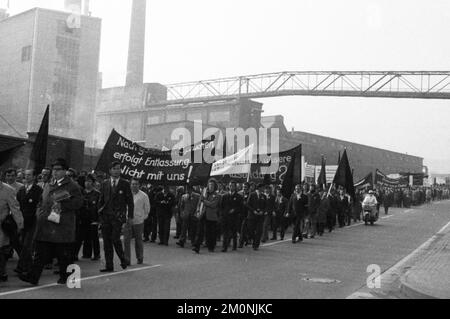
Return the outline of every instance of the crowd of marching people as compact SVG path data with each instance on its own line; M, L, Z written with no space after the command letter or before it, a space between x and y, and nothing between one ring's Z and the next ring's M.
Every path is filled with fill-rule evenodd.
M139 179L126 180L121 177L121 164L117 162L111 163L109 174L78 172L68 167L63 159L58 159L52 165L38 173L33 170L20 170L10 169L4 172L4 182L0 183L0 283L8 280L7 263L16 253L19 258L14 270L22 281L37 285L44 269L52 270L59 275L58 284L65 284L68 278L67 267L81 258L95 262L101 260L100 237L103 241L105 266L100 272L114 272L114 251L119 258L121 268L125 269L131 265L131 239L135 239L136 264L144 263L144 242L150 242L165 246L169 245L172 223L174 219L176 245L183 249L187 245L197 254L204 248L213 253L217 248L224 253L230 250L244 249L248 246L257 251L262 243L286 239L288 228L293 227L288 239L295 244L350 225L362 220L362 202L369 189L357 190L354 199L341 188L325 187L307 183L296 185L292 194L286 194L280 186L263 184L209 181L207 187L187 186L172 188L166 185L159 186L143 184ZM369 191L375 196L379 208L383 207L386 215L391 207L408 207L450 198L449 187L437 186L401 189L377 188Z

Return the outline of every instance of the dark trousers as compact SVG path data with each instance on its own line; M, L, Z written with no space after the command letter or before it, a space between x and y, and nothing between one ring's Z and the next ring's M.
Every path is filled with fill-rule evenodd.
M164 214L160 214L159 216L158 214L158 219L159 237L160 243L167 245L168 245L170 233L170 230L171 216Z
M352 213L352 209L350 208L348 209L347 209L345 217L347 226L350 226L351 225Z
M9 254L11 248L9 247L11 246L3 246L5 247L0 247L0 276L4 276L7 275L6 270L7 259L7 255Z
M79 252L87 236L86 233L90 232L89 231L89 223L84 221L76 225L76 242L74 246L74 252L73 256L75 260L78 258ZM83 257L85 257L84 252L83 253Z
M275 236L274 236L276 239L277 229L281 230L280 231L280 236L281 240L284 240L286 229L289 227L290 223L290 219L287 217L286 217L283 216L278 219L274 232Z
M346 215L345 211L340 211L338 214L338 221L339 227L343 228L346 224Z
M186 216L188 217L180 217L181 223L180 239L179 241L180 243L185 244L187 240L189 227L190 225L190 216Z
M201 218L203 219L197 220L196 225L196 232L194 242L194 249L195 247L198 251L199 250L204 240L205 235L206 221L205 217Z
M11 237L10 238L10 247L13 251L12 252L13 255L14 251L15 251L19 257L21 254L22 246L20 236L20 234L18 233ZM11 256L12 258L12 255Z
M269 237L269 231L271 227L272 223L272 217L271 213L265 216L264 215L263 228L263 232L262 241L264 242L268 241Z
M35 247L35 240L34 242L35 232L36 229L34 225L33 227L22 232L22 249L18 263L17 270L25 273L30 271L32 265L33 259L33 255Z
M144 239L154 241L152 242L156 241L157 235L158 224L156 214L153 213L152 212L144 222Z
M198 220L195 216L191 216L189 220L188 231L188 237L192 244L194 244L196 236L198 225Z
M223 250L227 250L230 244L232 238L233 242L233 249L236 250L237 246L237 235L240 229L240 225L239 216L234 214L230 214L225 216L224 216L222 220L223 230L223 237L224 235L223 244Z
M332 231L335 225L335 221L336 217L334 213L334 212L331 211L327 213L326 220L326 226L330 233Z
M278 216L273 217L273 234L272 238L276 240L278 231L280 231L280 236L282 233L282 238L284 237L284 233L283 228L284 230L283 221L283 216L276 215Z
M389 210L389 206L384 206L385 214L386 215L388 215Z
M248 226L250 238L254 239L253 240L253 248L259 248L263 231L264 220L264 216L259 216L249 219L247 219Z
M217 244L217 236L218 222L216 221L212 221L206 220L205 223L205 233L206 247L207 245L209 251L213 251L215 248Z
M239 245L242 246L245 244L247 244L249 240L249 235L248 222L246 217L244 217L240 216L240 228Z
M83 257L87 258L96 257L100 257L100 246L98 232L98 225L88 225L86 228L85 232L83 234Z
M182 226L182 222L181 217L178 213L175 215L176 227L176 233L175 237L179 238L181 236Z
M317 225L317 232L321 237L324 233L326 224L322 222L318 222Z
M217 241L221 241L222 236L224 235L223 221L221 218L217 223L216 227Z
M303 239L304 221L304 217L302 216L296 216L294 220L293 230L292 239L294 242L298 237L301 241Z
M122 242L120 238L122 229L122 222L115 220L112 221L104 222L102 225L102 234L104 245L104 249L106 265L106 269L114 269L113 257L114 259L114 249L122 264L128 263L125 259L123 247Z
M37 241L35 248L35 257L32 265L31 270L28 275L30 279L34 282L38 282L40 278L45 265L51 256L56 256L58 262L60 278L66 280L68 276L67 271L67 267L71 264L72 260L73 252L73 243L68 244L66 243L53 243Z

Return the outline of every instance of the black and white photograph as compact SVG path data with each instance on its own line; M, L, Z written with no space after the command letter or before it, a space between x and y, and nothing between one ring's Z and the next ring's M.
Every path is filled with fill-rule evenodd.
M282 314L283 302L309 300L373 300L450 299L450 41L450 2L446 0L63 0L0 0L0 310L7 300L154 300L152 308L174 317L270 317Z

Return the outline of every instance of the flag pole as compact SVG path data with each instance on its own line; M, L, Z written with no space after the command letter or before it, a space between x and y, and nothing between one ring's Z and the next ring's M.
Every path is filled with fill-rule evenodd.
M327 194L327 197L331 196L330 195L333 184L334 183L331 183Z

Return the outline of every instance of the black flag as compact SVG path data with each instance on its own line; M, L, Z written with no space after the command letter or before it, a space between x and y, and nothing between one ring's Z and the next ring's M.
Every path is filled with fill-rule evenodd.
M49 120L49 110L50 106L48 105L43 118L40 128L33 145L32 151L30 157L30 162L28 167L34 169L36 174L39 174L46 165L47 151L48 142Z
M353 198L354 198L355 194L355 190L353 181L353 177L351 171L346 150L345 150L338 167L333 183L340 186L344 187L349 195Z
M326 174L326 167L325 158L322 156L321 170L317 181L318 185L325 189L327 183Z
M283 180L282 187L282 193L284 197L289 198L290 198L294 190L295 185L295 172L296 160L297 152L294 152L292 159L289 164L287 171Z

